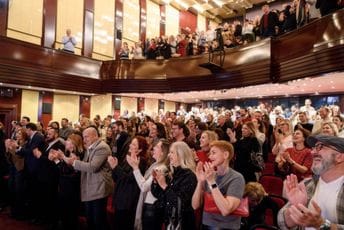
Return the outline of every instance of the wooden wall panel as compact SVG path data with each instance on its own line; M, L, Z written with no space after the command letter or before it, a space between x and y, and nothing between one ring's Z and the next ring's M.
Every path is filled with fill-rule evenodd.
M79 107L80 114L82 114L86 115L86 117L90 118L91 102L91 98L88 96L80 96L80 109Z
M39 103L38 116L38 120L43 123L43 127L46 128L48 125L51 120L52 122L52 113L53 99L54 95L53 92L39 92Z
M182 31L186 29L187 27L191 29L191 32L195 32L195 31L197 27L197 15L196 15L189 11L180 11L179 26Z
M2 87L1 89L0 87L0 110L1 120L4 124L7 136L10 134L11 128L11 121L14 120L18 121L20 120L21 108L22 91L19 89L10 89Z
M85 0L84 4L84 23L83 42L82 55L88 57L92 58L93 46L93 42L94 16L94 0Z
M8 19L8 8L9 0L1 0L0 3L0 36L6 36L7 25Z
M119 59L119 52L121 48L122 42L123 24L123 1L121 0L115 0L115 45L115 54L116 59Z
M54 48L55 46L56 29L57 17L57 0L44 0L43 3L43 28L42 41L41 43L43 47Z
M166 5L160 5L160 18L161 16L160 25L160 36L164 36L166 33Z
M144 44L146 40L146 36L147 20L147 5L146 0L140 0L140 32L140 39L143 44Z

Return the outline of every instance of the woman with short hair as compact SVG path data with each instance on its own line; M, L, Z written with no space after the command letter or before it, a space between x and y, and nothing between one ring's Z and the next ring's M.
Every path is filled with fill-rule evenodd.
M240 205L240 201L243 195L245 183L243 176L238 172L229 167L229 163L234 155L234 151L233 147L229 142L221 140L222 141L213 141L210 145L209 160L211 161L203 163L199 162L196 169L197 181L197 186L192 198L192 208L197 209L203 206L204 208L202 223L202 229L206 230L217 229L240 229L240 222L241 218L230 214ZM204 199L213 199L218 210L217 212L210 212L207 208L207 203Z

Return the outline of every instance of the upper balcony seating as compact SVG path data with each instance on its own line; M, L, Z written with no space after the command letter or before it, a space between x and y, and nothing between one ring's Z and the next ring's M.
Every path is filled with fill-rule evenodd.
M276 38L267 39L232 49L226 49L225 59L222 68L226 71L218 74L213 74L207 69L199 66L208 62L208 54L183 58L174 58L167 60L116 60L103 62L27 43L4 37L0 37L0 82L9 84L26 85L55 89L93 93L149 92L170 92L196 90L222 89L274 82L283 82L304 77L317 75L323 73L344 70L344 11L343 9L312 22L305 26ZM219 59L215 54L214 62L219 64Z

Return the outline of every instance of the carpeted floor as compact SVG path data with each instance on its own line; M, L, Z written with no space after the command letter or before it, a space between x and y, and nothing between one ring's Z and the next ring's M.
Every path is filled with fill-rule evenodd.
M18 220L11 218L9 214L10 214L9 208L6 208L0 212L0 230L48 230L52 229L46 226L42 225L36 225L30 222L30 220ZM80 216L79 221L79 226L78 230L86 230L87 228L86 219ZM64 229L60 229L63 227L60 227L56 229L59 230L66 230Z
M3 230L43 230L47 228L43 226L38 226L31 223L29 222L31 221L18 221L12 218L10 218L9 213L9 209L7 208L0 212L0 229Z

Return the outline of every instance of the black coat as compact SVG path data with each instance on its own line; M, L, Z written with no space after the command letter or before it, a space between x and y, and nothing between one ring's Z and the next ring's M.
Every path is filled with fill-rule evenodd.
M247 183L251 181L256 181L255 171L255 167L250 163L251 155L252 152L256 152L256 153L260 151L260 145L256 137L243 137L242 139L238 140L235 144L234 148L235 152L235 159L234 166L235 170L239 172L244 176L246 184Z
M337 0L317 0L316 3L316 8L320 10L321 15L324 16L332 13L340 8L337 2Z
M152 193L159 201L164 200L165 208L165 225L169 224L169 219L172 215L173 209L177 209L178 197L181 201L182 205L181 215L182 223L182 229L185 230L191 229L195 229L195 220L194 211L191 205L192 196L196 188L197 183L197 179L195 174L189 169L185 169L178 167L174 169L173 177L164 191L156 182L152 183L152 187L151 189Z
M37 132L36 132L31 139L29 139L26 145L22 147L18 152L17 150L17 154L24 157L25 167L25 171L32 175L33 174L37 173L39 166L39 161L33 154L33 149L38 148L42 153L44 152L46 148L46 144L43 135Z

